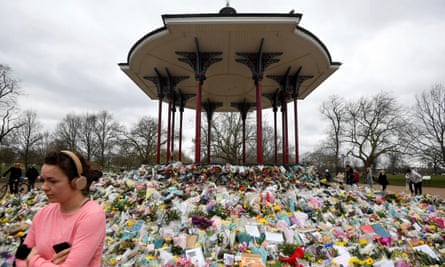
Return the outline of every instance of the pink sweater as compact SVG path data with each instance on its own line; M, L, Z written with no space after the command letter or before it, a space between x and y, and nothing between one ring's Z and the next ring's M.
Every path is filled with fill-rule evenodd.
M94 267L100 267L105 235L106 221L104 210L100 205L93 201L88 201L85 205L75 212L68 214L62 214L58 203L51 203L40 210L35 216L27 236L24 242L29 248L36 247L38 252L37 256L33 257L29 264L30 267L35 266L62 266L79 267L83 266ZM62 242L67 242L72 245L70 252L65 262L60 265L55 265L50 261L55 253L52 246ZM17 267L26 266L26 262L17 260Z

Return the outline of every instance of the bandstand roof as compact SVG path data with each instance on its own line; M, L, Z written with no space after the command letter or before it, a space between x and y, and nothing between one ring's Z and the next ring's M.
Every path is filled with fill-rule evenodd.
M268 13L264 14L250 13L238 14L232 7L224 7L219 13L203 14L162 15L164 26L148 33L135 43L128 53L127 62L118 64L122 70L152 99L158 99L158 88L154 83L144 77L157 75L155 68L162 76L188 76L177 84L175 89L190 97L185 104L186 108L195 109L196 81L194 71L189 65L179 60L176 52L191 52L196 51L199 45L199 52L221 52L221 60L211 65L206 72L206 79L202 86L202 100L221 104L215 111L238 111L231 104L245 102L256 103L256 89L251 70L247 66L236 61L240 56L236 53L241 52L256 53L261 49L265 53L283 53L276 57L280 61L269 66L264 70L264 77L261 83L263 96L262 101L262 108L271 108L271 100L264 95L275 93L280 86L276 80L268 77L284 75L290 67L289 75L294 75L301 66L299 75L309 77L302 82L299 88L298 99L304 99L326 79L340 67L341 63L333 62L327 48L314 34L299 26L302 15L293 13L277 14Z

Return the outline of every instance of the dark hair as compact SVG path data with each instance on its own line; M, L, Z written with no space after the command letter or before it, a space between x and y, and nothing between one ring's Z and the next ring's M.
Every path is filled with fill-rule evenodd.
M51 165L55 165L59 167L62 171L68 178L70 182L74 179L80 176L85 176L87 179L87 185L83 191L87 194L90 186L93 181L97 181L102 175L102 172L99 170L92 169L91 166L79 153L73 152L76 155L80 162L83 170L82 173L78 173L74 160L67 154L59 150L55 150L57 151L52 151L48 152L44 159L44 164Z

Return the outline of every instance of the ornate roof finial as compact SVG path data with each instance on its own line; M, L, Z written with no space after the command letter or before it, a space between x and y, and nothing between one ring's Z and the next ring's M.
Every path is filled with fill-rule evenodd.
M220 14L227 15L236 15L236 10L234 8L230 7L230 0L226 0L226 6L219 11Z

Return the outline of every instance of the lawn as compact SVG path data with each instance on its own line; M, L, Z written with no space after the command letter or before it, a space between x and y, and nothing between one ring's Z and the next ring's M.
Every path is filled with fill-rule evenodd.
M423 184L424 187L432 187L445 188L445 175L432 175L430 181L424 181ZM394 174L387 174L388 180L391 185L397 185L404 186L406 183L405 175L403 174L398 174L392 175Z

